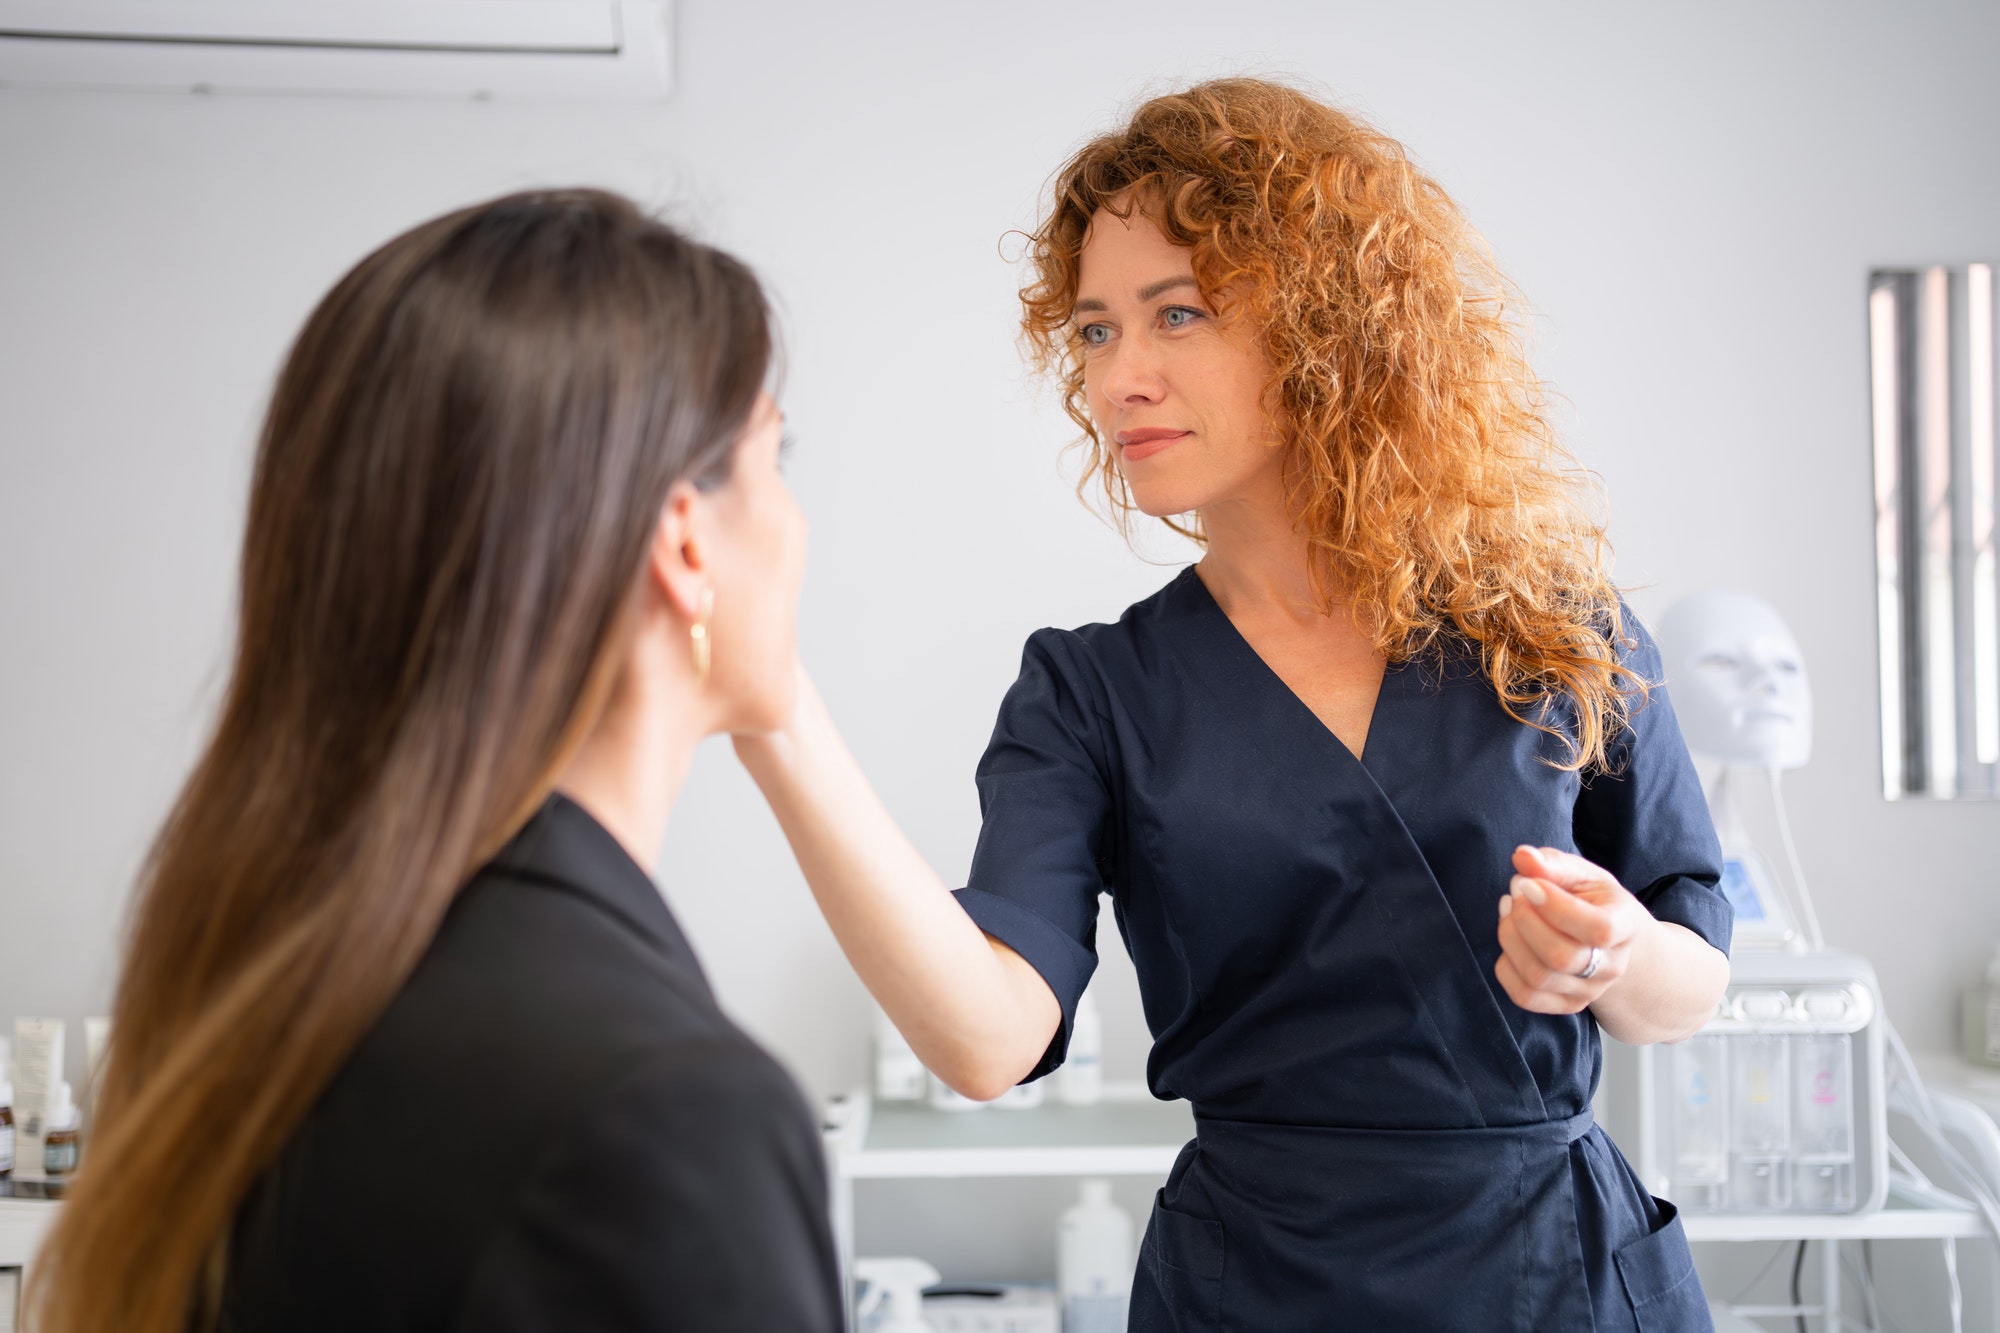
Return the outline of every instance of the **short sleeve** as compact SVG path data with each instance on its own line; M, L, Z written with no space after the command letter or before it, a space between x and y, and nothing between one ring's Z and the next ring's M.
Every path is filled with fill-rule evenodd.
M1098 681L1085 660L1086 649L1074 635L1046 629L1029 638L1019 677L1004 698L992 739L976 771L983 821L966 887L955 896L982 930L1017 951L1047 981L1063 1012L1060 1028L1028 1080L1040 1077L1062 1064L1079 999L1096 967L1095 936L1099 897L1111 880L1109 837L1112 803L1106 747L1110 742Z
M593 1333L672 1329L701 1333L758 1329L837 1333L843 1325L822 1152L813 1122L790 1078L759 1050L731 1044L662 1052L610 1090L576 1107L577 1120L546 1160L470 1277L456 1327L483 1333L520 1333L558 1328Z
M1720 887L1723 859L1701 784L1672 709L1657 646L1637 616L1624 607L1623 622L1629 644L1621 647L1622 660L1651 684L1647 697L1634 701L1630 719L1610 747L1606 770L1586 772L1574 811L1573 832L1579 853L1610 871L1661 920L1684 926L1727 955L1734 914Z

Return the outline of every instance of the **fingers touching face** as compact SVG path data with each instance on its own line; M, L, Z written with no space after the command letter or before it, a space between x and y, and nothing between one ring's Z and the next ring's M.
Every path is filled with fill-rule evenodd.
M718 712L718 730L772 730L789 716L795 683L797 609L804 568L807 524L782 476L783 418L769 394L761 396L737 442L731 472L724 484L705 490L678 482L669 496L655 544L654 577L686 635L699 623L709 644L710 671L702 690Z

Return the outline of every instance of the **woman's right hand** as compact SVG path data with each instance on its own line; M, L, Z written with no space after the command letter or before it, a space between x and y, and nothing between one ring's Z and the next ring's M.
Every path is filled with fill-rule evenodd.
M784 724L776 730L732 733L731 742L738 759L762 788L764 781L759 770L775 770L787 762L796 749L798 732L802 719L817 719L830 726L823 703L802 662L794 659L795 683L792 704Z
M897 825L848 751L808 674L801 668L790 722L780 730L732 735L734 749L780 821L813 894L849 961L924 1063L955 1090L980 1101L997 1097L1028 1074L1045 1052L1061 1021L1060 1007L1044 978L1014 950L985 934L964 911Z

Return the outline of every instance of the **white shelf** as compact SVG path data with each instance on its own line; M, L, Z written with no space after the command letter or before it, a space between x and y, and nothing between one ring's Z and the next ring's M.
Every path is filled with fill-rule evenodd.
M937 1111L922 1103L874 1103L864 1094L856 1094L830 1107L828 1147L836 1174L849 1180L1098 1175L1147 1175L1164 1177L1195 1130L1191 1111L1185 1102L1162 1103L1141 1089L1117 1090L1093 1106L1070 1106L1051 1102L1036 1108L1013 1110L991 1107L973 1111Z
M1879 1240L1959 1238L1982 1239L1987 1235L1977 1211L1940 1209L1912 1205L1892 1193L1889 1204L1878 1211L1848 1214L1780 1213L1776 1214L1680 1213L1689 1242L1749 1242L1773 1240Z
M43 1236L52 1224L60 1205L55 1201L0 1197L0 1268L25 1267L39 1245Z

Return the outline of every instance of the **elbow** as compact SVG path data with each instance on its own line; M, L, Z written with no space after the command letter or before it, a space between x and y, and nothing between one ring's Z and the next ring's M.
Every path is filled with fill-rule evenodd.
M978 1056L972 1052L959 1058L933 1066L933 1072L952 1090L969 1099L981 1102L990 1102L1005 1094L1024 1079L1032 1071L1032 1066L1020 1066L1017 1062Z
M1675 1045L1684 1042L1702 1030L1711 1015L1705 1013L1696 1020L1678 1025L1664 1030L1652 1040L1660 1044Z

